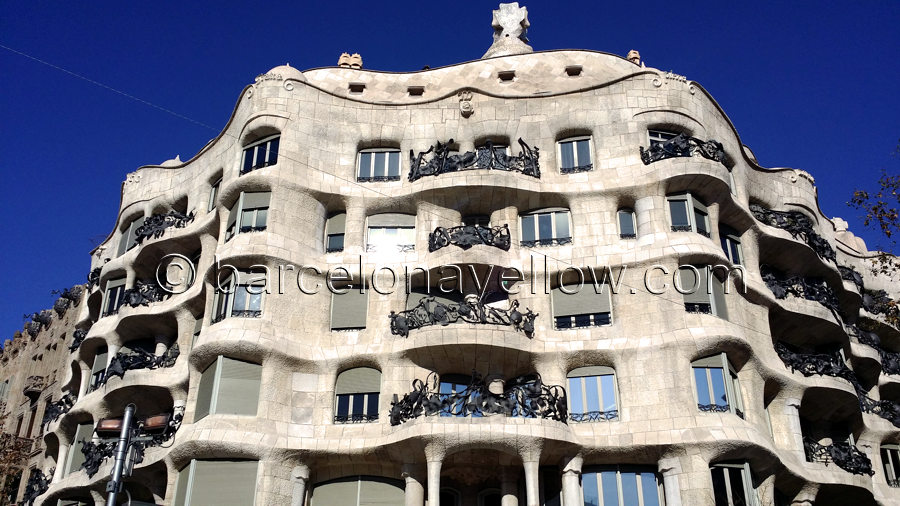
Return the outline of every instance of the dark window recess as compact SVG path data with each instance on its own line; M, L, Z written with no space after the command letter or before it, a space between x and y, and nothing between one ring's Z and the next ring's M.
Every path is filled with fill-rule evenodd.
M260 141L245 148L243 154L243 159L241 169L241 174L245 174L254 170L276 164L278 159L278 153L280 136L276 136L271 138Z

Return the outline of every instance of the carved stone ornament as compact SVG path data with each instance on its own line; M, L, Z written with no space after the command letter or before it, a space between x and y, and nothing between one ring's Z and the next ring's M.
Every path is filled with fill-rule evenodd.
M52 312L49 310L42 310L44 311L30 315L25 315L22 317L31 320L25 324L25 331L34 339L42 329L48 327L52 321Z
M509 156L505 147L495 147L492 142L488 141L474 152L468 152L457 154L452 154L448 146L454 142L452 138L445 144L438 142L427 150L416 155L410 149L410 169L408 180L412 182L425 176L436 176L441 174L476 169L499 170L517 172L540 179L539 148L532 148L520 138L518 142L522 150L517 156ZM426 155L432 155L426 160Z
M392 311L389 316L391 323L391 333L406 338L411 330L433 325L439 325L444 326L461 321L468 323L512 326L517 331L522 331L529 338L533 338L534 326L534 321L538 315L527 308L525 314L518 310L519 300L512 300L506 310L486 305L475 297L467 297L466 302L445 304L436 300L433 296L421 298L416 307L399 313Z
M453 393L441 393L438 374L431 373L425 382L417 379L412 382L413 391L405 395L399 402L392 402L389 418L391 425L398 425L417 417L436 415L460 417L489 415L494 414L517 417L550 419L566 423L567 417L567 406L565 388L557 385L545 385L537 373L520 376L503 383L503 389L498 394L488 387L495 382L486 380L474 370L470 383L464 390Z
M723 145L716 140L703 141L697 138L688 136L683 132L665 142L653 144L647 150L643 146L639 147L640 156L645 165L669 158L698 156L724 164L725 156Z
M508 225L504 225L495 227L483 227L478 225L470 226L460 226L448 228L438 227L429 235L429 252L433 252L451 244L458 246L464 250L468 250L472 246L481 244L496 247L505 251L509 250L511 242Z
M472 103L472 92L468 91L461 91L458 93L460 114L465 118L470 117L474 112L474 107Z
M533 53L533 48L527 44L527 30L529 25L527 7L520 7L517 2L499 5L499 9L493 11L492 26L494 30L493 43L482 58L520 54Z
M141 175L137 172L132 172L134 173L129 173L126 177L125 184L126 186L139 183L141 179Z

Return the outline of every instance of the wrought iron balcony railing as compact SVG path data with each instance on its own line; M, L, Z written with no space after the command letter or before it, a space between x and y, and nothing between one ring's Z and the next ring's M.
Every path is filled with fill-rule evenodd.
M900 375L900 353L892 352L883 349L876 333L860 329L857 325L848 325L847 330L847 334L858 342L873 348L878 352L882 362L882 372L891 375Z
M642 145L639 149L642 161L646 165L669 158L699 156L725 164L725 155L723 145L715 140L703 141L695 137L691 137L684 133L679 133L678 135L664 142L654 143L646 150Z
M99 287L100 283L100 276L102 268L97 266L96 268L92 269L87 276L88 286L88 291L95 287Z
M836 253L828 241L815 232L812 220L804 214L798 211L776 211L765 208L757 204L751 204L750 209L756 219L764 224L785 230L794 238L801 240L816 252L820 258L836 262Z
M593 170L592 162L584 165L579 166L567 167L562 167L559 171L563 174L570 174L583 172L587 172Z
M134 451L131 465L140 464L143 460L145 448L161 446L173 438L180 427L183 419L184 409L176 407L173 411L149 417L140 422L133 428L132 445ZM115 436L95 441L81 440L82 446L81 450L85 458L81 468L85 469L89 477L93 477L97 472L105 459L112 457L118 444L118 433L121 429L121 419L107 419L98 424L97 434L100 434L100 425L104 422L111 422L109 426L115 428ZM115 425L118 420L119 426Z
M540 179L539 154L539 147L532 148L520 138L518 142L522 150L518 156L507 155L506 149L495 148L492 142L488 141L474 152L452 154L449 145L453 143L453 138L446 145L438 141L427 150L416 155L410 149L410 171L407 179L412 182L426 176L436 176L442 174L468 170L481 169L497 170L518 172ZM430 158L426 161L425 156L431 154Z
M391 333L406 338L411 330L433 325L440 325L444 326L461 321L467 323L513 326L516 331L522 331L529 338L533 337L534 327L534 321L538 315L527 308L525 314L518 310L519 304L518 300L512 300L507 309L503 309L484 304L481 300L473 298L464 302L446 304L438 301L432 296L422 298L414 308L399 312L392 311L389 315L391 322Z
M164 289L157 283L153 281L148 282L137 280L134 287L124 291L122 296L123 304L127 304L131 307L147 306L151 303L159 302L168 298L171 294Z
M827 465L832 463L844 470L853 474L866 475L874 475L871 462L867 455L861 451L855 446L847 442L835 442L829 445L823 445L804 436L803 441L807 461L823 463Z
M473 373L470 384L463 390L450 393L440 392L439 376L432 372L424 382L418 379L413 381L413 391L407 394L398 402L392 402L390 413L390 425L397 425L421 416L476 417L494 414L517 417L534 418L547 418L565 423L568 417L565 391L562 386L549 386L544 384L537 373L521 376L506 382L501 393L493 393L479 373Z
M429 235L429 252L433 252L451 244L458 246L465 251L475 245L486 245L496 247L505 251L509 250L511 242L508 225L504 225L494 227L484 227L477 225L466 225L448 228L438 227Z
M548 238L532 240L525 240L519 242L522 247L530 248L538 246L560 246L567 245L572 243L572 237L562 237L560 238Z
M77 329L73 331L73 340L69 347L70 352L75 352L80 346L84 340L87 336L88 331L83 329Z
M569 420L575 423L605 421L617 420L619 416L619 410L610 410L608 411L593 411L581 413L569 413Z
M838 352L832 353L799 353L792 350L782 343L779 342L775 344L775 351L787 367L808 377L814 375L826 375L846 379L852 383L855 381L855 377Z
M864 288L864 283L861 275L854 269L852 267L839 265L838 269L841 274L842 279L847 280L853 282L857 286L858 290L859 290L861 294Z
M377 413L372 414L366 413L353 413L345 415L334 415L334 423L369 423L378 421L379 417Z
M800 276L786 276L782 273L764 264L761 268L762 279L777 299L784 299L790 295L817 302L833 312L837 317L841 314L838 300L830 286L821 278L808 278Z
M139 245L146 239L157 239L163 236L167 228L183 228L194 220L195 216L194 212L186 214L173 210L166 213L155 214L146 218L143 224L135 230L136 237L136 241Z
M888 324L896 328L900 328L900 305L895 301L887 296L886 290L871 290L863 289L862 296L862 305L864 309L870 313L884 316Z
M22 506L31 506L37 497L45 493L48 489L55 471L55 466L46 474L36 468L32 470L25 488L22 499L19 504Z
M177 342L170 347L163 354L158 356L152 353L139 349L132 350L124 353L120 352L115 355L101 377L97 381L94 390L105 384L113 377L123 378L126 371L130 370L168 368L174 365L180 353Z
M67 393L58 400L47 405L42 421L42 428L57 420L71 409L77 399L71 393Z

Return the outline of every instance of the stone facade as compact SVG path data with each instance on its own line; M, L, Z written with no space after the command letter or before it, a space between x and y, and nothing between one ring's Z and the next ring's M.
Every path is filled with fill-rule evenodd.
M506 55L417 72L389 73L342 66L299 71L287 65L273 68L244 89L224 131L188 161L141 167L125 179L115 229L92 256L92 282L74 320L58 325L88 332L74 353L61 352L51 397L70 392L78 401L45 431L38 467L56 473L38 505L64 500L102 501L114 459L102 459L95 474L66 469L78 426L121 416L126 404L135 403L139 417L168 412L174 437L147 449L125 488L146 503L184 504L184 494L207 498L198 468L213 459L256 462L254 504L323 505L341 479L363 476L360 489L379 482L404 505L581 505L599 487L630 495L627 481L640 477L642 504L692 505L727 504L715 493L742 494L757 504L893 504L900 495L885 475L880 448L900 442L900 371L889 366L900 346L900 331L887 323L898 280L870 275L867 260L876 254L819 209L813 178L802 170L761 168L717 102L696 82L606 53L568 50ZM566 318L558 287L610 267L618 285L604 310ZM674 289L679 265L733 266L729 293L693 300ZM459 266L464 297L422 303L419 315L411 313L405 282L422 291L425 270L437 286L441 266ZM236 273L238 292L248 270L267 271L267 294L224 296L216 285ZM590 391L576 402L571 385L605 385L603 376L612 376L610 405L590 410ZM172 254L182 255L184 282L176 289L154 288L158 274ZM474 215L485 221L439 249L431 248L437 229L471 225ZM3 354L65 342L46 329L35 342L20 337ZM509 244L479 236L487 226L507 228ZM27 352L1 370L19 382ZM471 388L450 377L474 372L484 380ZM132 360L142 367L111 376L112 365ZM329 292L328 282L355 290L346 300ZM341 395L366 394L365 409ZM152 343L148 356L134 350L136 341ZM230 371L244 370L234 395ZM833 352L841 364L820 365ZM409 243L384 238L409 233ZM511 24L501 15L498 34ZM805 280L779 284L779 276Z

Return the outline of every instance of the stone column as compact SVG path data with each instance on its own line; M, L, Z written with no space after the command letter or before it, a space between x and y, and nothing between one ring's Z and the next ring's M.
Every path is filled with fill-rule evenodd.
M422 481L422 475L420 466L415 464L403 464L401 476L405 481L405 506L424 506L425 502L425 490Z
M165 336L155 336L155 356L162 356L166 352L168 348L166 343L167 339Z
M360 253L365 251L365 245L366 235L365 230L366 216L366 212L364 208L361 204L350 204L346 210L345 231L345 247L344 252Z
M90 369L81 368L81 381L79 387L78 400L82 399L87 392L89 385L90 381L91 373Z
M680 506L682 505L679 481L679 475L682 474L682 470L680 458L673 456L661 458L658 462L658 470L662 476L665 500L666 506Z
M304 506L306 495L306 490L309 478L310 471L308 466L301 464L293 468L291 472L292 491L291 506Z
M819 484L815 483L806 483L802 489L798 492L791 502L791 506L814 506L817 493L818 495Z
M801 462L805 462L806 456L803 441L803 434L799 410L801 402L799 398L785 398L782 411L786 424L786 431L785 438L788 445L787 449L795 452Z
M525 478L526 506L539 506L539 463L537 459L532 459L524 460Z
M428 460L427 465L428 506L440 506L440 477L442 462L442 460Z
M68 452L71 445L65 444L60 444L57 459L56 466L54 474L52 478L52 482L54 483L64 478L64 473L65 467L67 463Z
M579 454L577 456L565 459L563 463L562 484L563 506L583 506L583 494L581 486L580 478L582 470L583 459Z
M665 201L663 197L657 196L650 196L636 199L634 207L636 222L636 230L638 237L654 234L654 221L659 221L666 222L665 205Z
M116 354L117 354L121 347L120 345L114 344L108 344L108 352L107 359L106 368L108 368Z
M518 490L516 476L509 468L503 468L501 476L501 506L519 506Z

